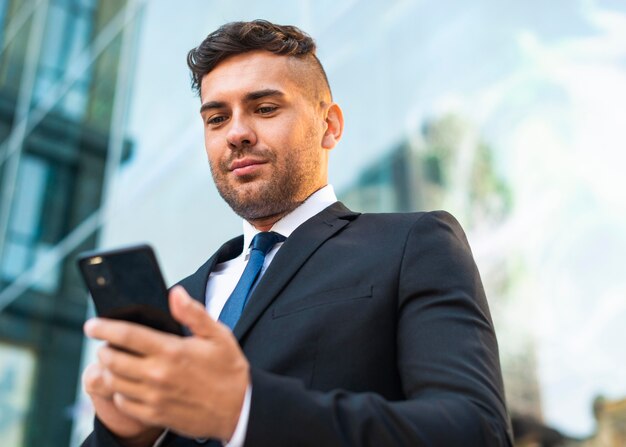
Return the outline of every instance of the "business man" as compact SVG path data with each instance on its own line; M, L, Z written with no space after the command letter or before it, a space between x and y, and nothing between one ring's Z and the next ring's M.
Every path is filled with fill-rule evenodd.
M342 137L343 112L334 101L312 39L297 28L258 21L229 23L208 36L188 57L195 88L199 89L206 150L213 178L222 197L243 220L243 235L226 243L199 270L170 291L170 305L173 316L190 330L190 337L178 337L129 323L100 319L87 322L86 335L109 342L84 374L84 383L97 412L96 428L85 444L95 446L197 445L210 437L230 446L486 446L511 445L495 336L480 279L459 223L446 213L358 214L339 203L327 181L328 155ZM376 104L372 104L372 123L376 124ZM125 346L124 352L110 346Z

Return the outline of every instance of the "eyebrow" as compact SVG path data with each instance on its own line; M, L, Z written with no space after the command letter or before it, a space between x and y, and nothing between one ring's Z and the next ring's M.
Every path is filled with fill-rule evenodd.
M284 92L274 89L265 89L257 91L251 92L246 95L244 99L245 102L249 102L270 96L277 96L281 97L284 96Z
M251 102L262 98L269 97L282 97L286 95L282 91L274 89L264 89L262 90L254 91L246 94L244 98L244 102ZM208 110L216 109L220 109L226 107L226 103L221 101L210 101L202 104L200 110L200 114Z

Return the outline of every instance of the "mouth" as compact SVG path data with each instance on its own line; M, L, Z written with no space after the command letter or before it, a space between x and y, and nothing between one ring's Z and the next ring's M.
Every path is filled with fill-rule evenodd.
M235 160L230 164L229 169L230 171L237 176L244 176L249 175L254 173L261 168L261 166L267 163L268 161L249 158L245 158L241 159Z

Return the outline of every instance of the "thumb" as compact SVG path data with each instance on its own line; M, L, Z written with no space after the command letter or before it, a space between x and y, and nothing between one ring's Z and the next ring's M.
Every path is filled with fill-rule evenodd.
M194 335L206 338L214 337L219 329L219 324L212 319L203 305L192 298L182 286L176 286L171 289L169 296L169 302L171 313L178 322L188 327Z

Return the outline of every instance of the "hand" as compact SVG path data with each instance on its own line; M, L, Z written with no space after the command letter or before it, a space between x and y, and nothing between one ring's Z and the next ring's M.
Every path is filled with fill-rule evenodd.
M96 378L90 380L91 385L101 380L102 387L91 386L91 389L103 389L103 393L90 392L98 416L109 429L120 436L125 432L147 431L159 427L168 427L181 434L192 437L211 437L227 440L231 438L237 424L246 389L249 383L249 365L230 329L211 319L202 305L191 298L182 287L174 287L170 294L170 307L174 318L191 330L193 337L179 337L127 322L94 318L85 324L85 331L88 336L109 342L98 353L99 363L88 372ZM108 397L112 407L105 406L99 399ZM128 351L115 350L111 345L122 347Z
M92 363L85 370L82 377L83 387L90 397L100 421L120 439L124 445L130 446L148 446L153 444L163 431L163 428L150 426L121 412L115 405L113 401L113 392L107 385L103 377L107 374L100 364L96 363Z

